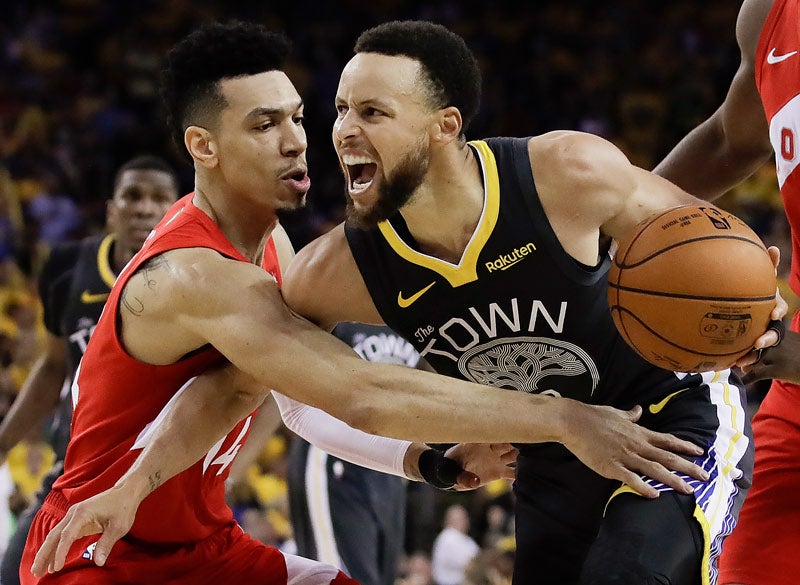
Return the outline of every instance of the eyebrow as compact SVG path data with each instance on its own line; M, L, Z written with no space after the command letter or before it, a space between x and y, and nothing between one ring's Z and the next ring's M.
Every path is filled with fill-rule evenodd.
M289 111L293 112L304 106L304 101L300 100L295 107L278 108L260 107L255 108L246 115L246 119L250 119L278 115L283 115Z

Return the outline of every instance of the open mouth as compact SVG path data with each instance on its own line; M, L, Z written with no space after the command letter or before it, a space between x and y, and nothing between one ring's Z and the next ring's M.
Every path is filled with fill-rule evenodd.
M343 162L347 170L347 174L349 181L349 191L356 194L365 191L372 183L377 171L377 164L366 157L347 156L343 158Z
M309 190L310 185L310 179L307 174L307 172L301 169L298 169L283 176L282 179L289 182L298 191L304 192Z

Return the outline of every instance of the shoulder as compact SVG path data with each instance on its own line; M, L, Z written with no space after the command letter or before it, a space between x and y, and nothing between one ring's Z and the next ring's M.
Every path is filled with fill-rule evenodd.
M742 53L742 60L745 62L754 62L756 53L763 26L774 2L773 0L745 0L742 5L737 19L736 30L736 38Z
M151 315L157 318L161 315L170 314L178 308L184 313L207 312L217 304L225 304L239 295L242 289L274 280L261 268L249 263L228 258L210 248L195 247L171 250L154 256L142 262L124 284L123 297L135 297L143 303L146 299Z
M528 151L537 186L540 191L552 187L560 193L572 191L576 194L588 193L614 186L616 182L625 177L625 172L631 165L626 156L612 143L598 136L582 132L564 131L557 131L530 138L528 145Z
M330 329L340 321L355 321L371 323L381 323L348 244L344 229L344 224L340 224L299 251L285 273L282 290L285 301L295 311L326 329Z

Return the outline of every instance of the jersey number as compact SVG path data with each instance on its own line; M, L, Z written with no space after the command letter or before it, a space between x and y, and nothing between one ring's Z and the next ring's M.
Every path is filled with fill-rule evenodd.
M250 426L252 416L248 416L244 423L242 429L236 439L224 453L218 454L224 442L227 437L224 437L213 446L206 456L203 465L203 473L205 473L209 466L214 465L219 465L220 467L215 475L220 475L231 464L241 448L243 440Z
M795 152L794 135L791 129L785 127L781 129L781 155L784 160L791 161L794 159Z

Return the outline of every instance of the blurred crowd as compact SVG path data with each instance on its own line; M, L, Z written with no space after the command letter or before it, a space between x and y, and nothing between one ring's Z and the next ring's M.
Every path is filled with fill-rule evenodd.
M330 143L334 95L339 74L361 29L396 17L438 20L463 36L478 56L485 76L482 109L467 137L537 134L555 129L576 129L598 134L616 143L637 165L651 169L669 149L719 103L740 59L732 34L739 5L728 1L654 3L620 0L610 3L575 0L569 3L541 0L523 5L509 2L356 0L272 2L195 0L108 2L100 0L9 0L0 23L0 418L7 411L43 345L44 333L35 283L43 260L54 244L101 231L115 169L125 160L144 152L162 155L179 169L182 191L191 191L192 169L170 142L158 100L158 72L164 52L179 38L204 20L234 18L257 21L285 31L295 43L290 74L305 100L311 186L308 208L284 219L297 249L343 219L342 179ZM408 521L407 553L399 583L448 585L451 573L436 564L437 534L450 534L449 545L471 551L456 583L485 584L507 583L514 548L508 485L491 485L471 495L434 492L411 484L409 495L424 511ZM286 511L284 460L288 431L275 436L241 483L232 487L231 498L243 526L269 543L291 546L291 529ZM782 267L788 270L790 245L772 163L718 203L745 219L768 244L779 245L783 254ZM29 439L8 455L13 484L0 487L0 499L10 495L11 516L25 505L52 461L44 429L31 429ZM796 308L795 296L784 286L784 297ZM14 528L0 524L0 535ZM763 385L753 391L756 404Z

